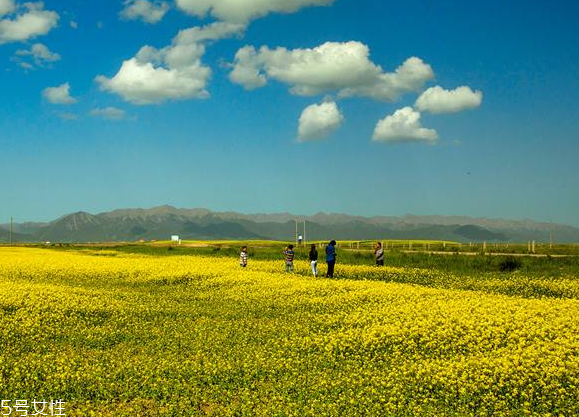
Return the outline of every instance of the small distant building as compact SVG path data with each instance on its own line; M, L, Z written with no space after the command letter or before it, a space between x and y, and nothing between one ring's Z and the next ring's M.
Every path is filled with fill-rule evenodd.
M179 242L180 240L180 236L178 235L172 235L171 237L171 241L174 242Z

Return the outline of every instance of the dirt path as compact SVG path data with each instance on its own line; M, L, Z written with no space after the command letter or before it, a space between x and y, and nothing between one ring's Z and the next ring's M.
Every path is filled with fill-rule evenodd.
M490 256L503 256L526 257L535 257L544 258L548 257L557 258L578 257L579 255L557 254L535 254L513 253L502 253L486 252L485 255ZM460 252L438 251L422 251L404 250L403 253L411 254L416 253L430 254L441 255L458 255L473 256L480 255L480 252Z

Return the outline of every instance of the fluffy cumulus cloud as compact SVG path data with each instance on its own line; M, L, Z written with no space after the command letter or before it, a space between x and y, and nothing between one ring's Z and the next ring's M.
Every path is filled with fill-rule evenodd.
M59 15L53 11L44 10L44 4L41 2L27 2L18 7L12 0L0 0L0 44L15 42L22 42L46 34L57 25L59 19Z
M192 15L203 17L209 14L220 20L230 22L241 23L245 23L253 19L261 17L273 12L282 13L292 13L297 11L302 8L312 6L325 6L333 4L334 0L176 0L176 3L179 8Z
M70 83L65 83L57 87L49 87L43 90L43 97L49 102L53 104L61 104L66 105L73 104L78 101L70 95Z
M410 107L405 107L379 121L374 131L373 140L380 142L420 142L435 143L438 139L438 135L436 131L432 129L423 128L420 122L421 114Z
M162 20L169 9L169 3L162 1L134 0L126 0L124 3L124 8L119 15L124 19L131 20L141 20L147 23L154 24Z
M235 62L229 77L232 82L243 86L247 90L251 90L265 86L267 83L267 77L262 71L263 63L255 48L250 46L246 46L237 51L235 58Z
M459 87L454 90L446 90L439 86L430 88L422 93L416 102L416 107L421 111L429 112L434 114L449 113L455 113L479 107L482 101L483 95L481 91L472 91L470 87L465 86Z
M15 4L13 0L0 0L0 18L8 14L12 13L15 9Z
M300 141L317 140L326 138L331 133L341 126L344 118L335 102L326 102L321 104L316 104L309 106L303 111L299 120L298 137Z
M161 49L157 49L150 46L143 46L135 57L125 61L116 75L110 79L102 75L95 77L101 89L105 91L118 94L129 102L140 105L160 103L170 100L181 100L193 98L205 98L210 97L206 87L212 73L211 69L201 61L205 53L205 41L215 40L240 34L245 30L245 25L218 22L204 27L196 27L181 31L173 40L171 45Z
M212 71L207 67L203 66L199 58L203 55L203 51L197 51L197 57L193 58L193 52L188 56L191 61L188 65L176 67L172 66L167 67L157 66L155 62L149 62L143 59L143 55L150 53L147 49L142 49L138 56L123 62L121 69L113 78L109 79L103 76L98 76L97 80L102 90L118 94L128 102L141 105L159 103L169 100L177 100L191 98L207 98L209 94L205 88Z
M126 113L124 110L114 107L107 107L103 108L96 108L90 111L90 115L94 117L101 117L108 120L122 120L126 118Z
M387 72L370 60L370 49L363 43L352 41L343 43L328 42L312 49L300 49L290 50L283 48L270 49L264 46L258 52L253 46L245 46L236 53L230 80L249 89L263 87L270 78L290 85L292 94L310 96L336 91L340 97L362 96L380 100L393 101L399 98L402 94L422 89L425 83L434 77L433 69L417 57L411 57L393 72Z
M61 59L60 55L51 51L48 47L40 43L35 43L37 44L32 45L30 49L20 50L16 51L16 55L20 57L31 57L36 65L40 67L46 66ZM31 67L33 66L28 63L26 62L20 62L20 65L26 68L27 64Z

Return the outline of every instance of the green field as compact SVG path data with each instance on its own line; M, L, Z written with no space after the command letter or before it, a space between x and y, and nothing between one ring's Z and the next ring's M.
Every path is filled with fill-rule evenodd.
M430 268L463 275L497 275L504 278L505 264L514 263L514 269L529 276L541 276L562 277L572 275L579 276L579 250L577 245L559 245L556 252L568 254L564 257L550 256L541 257L527 256L514 257L508 254L500 256L489 256L479 252L474 256L467 256L453 250L452 242L418 241L384 241L386 252L385 264L390 266L403 267ZM122 253L158 256L197 255L213 257L237 257L242 245L247 245L250 258L258 260L283 260L282 252L290 242L266 241L185 241L180 245L166 241L147 244L108 244L45 246L32 246L64 251L95 250L112 250ZM338 243L339 263L359 265L371 265L375 262L372 247L375 241L348 241ZM295 247L297 259L308 260L309 244ZM446 256L418 251L426 245L431 248L445 252ZM319 251L320 261L324 260L324 252L325 242L315 242ZM515 250L523 245L511 246L515 254L521 254ZM408 247L414 248L409 252Z

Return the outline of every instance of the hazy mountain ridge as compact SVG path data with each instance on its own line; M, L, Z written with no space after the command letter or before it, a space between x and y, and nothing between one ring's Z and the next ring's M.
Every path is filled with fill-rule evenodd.
M15 224L13 228L13 240L24 242L50 241L55 242L84 242L153 240L167 240L172 235L178 235L185 239L209 240L214 239L264 239L293 240L295 233L295 220L307 222L306 238L316 240L333 238L353 240L374 239L423 239L469 241L523 242L532 240L548 242L552 235L556 242L579 242L579 229L571 226L526 220L512 220L477 218L462 216L382 216L368 217L337 214L318 213L311 216L297 216L290 213L260 214L244 214L233 212L213 212L207 209L179 209L168 205L145 209L120 209L95 215L83 212L69 214L47 223L27 223ZM9 225L0 225L0 241L7 241ZM303 230L303 225L299 225L300 234Z

